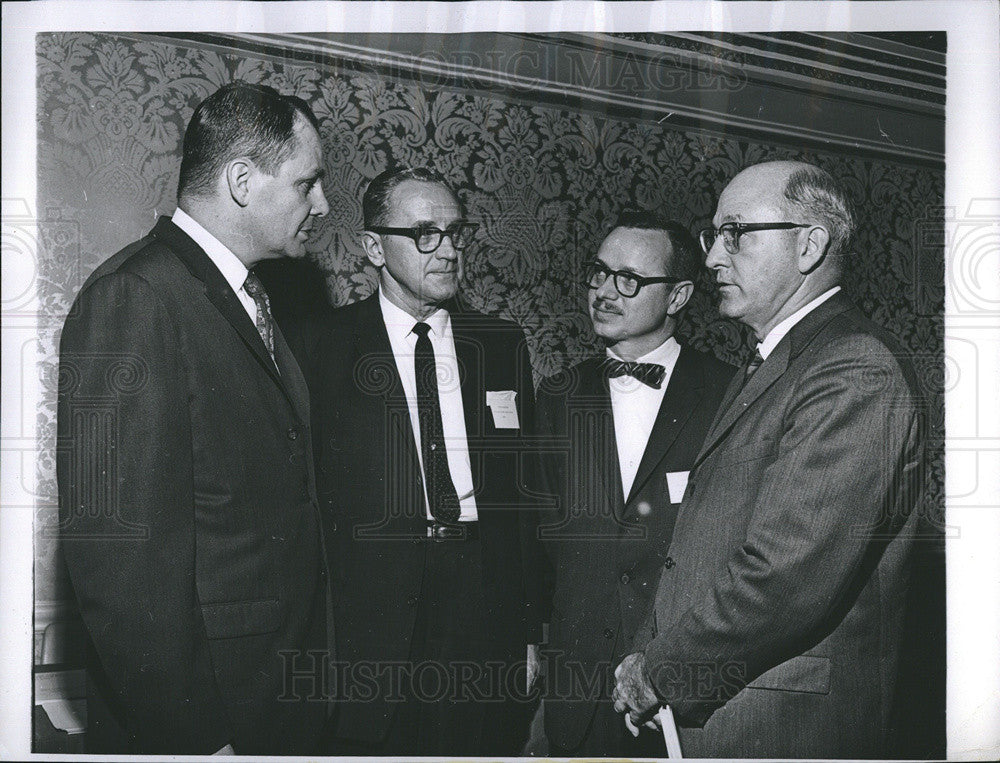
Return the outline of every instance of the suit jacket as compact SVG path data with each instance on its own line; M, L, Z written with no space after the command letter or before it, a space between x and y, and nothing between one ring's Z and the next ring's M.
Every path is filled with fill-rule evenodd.
M318 488L325 517L333 578L334 613L338 624L339 704L335 732L338 737L376 743L385 737L397 703L391 702L391 673L377 666L408 661L427 548L425 504L418 457L405 397L376 294L364 300L335 310L299 328L294 345L305 370L313 400L314 425L318 440ZM534 390L524 334L517 325L482 315L464 313L450 308L478 515L483 565L483 585L499 652L522 660L527 642L537 642L540 626L528 600L526 578L525 471L531 452L524 436L533 417ZM487 404L487 391L515 390L519 428L497 428Z
M912 511L923 477L918 393L911 369L885 334L874 326L841 294L834 295L794 326L742 389L735 379L694 465L669 548L675 566L662 571L648 634L639 640L651 680L680 721L683 753L691 757L882 757L897 665L910 552L917 512Z
M547 737L564 749L574 749L580 742L601 699L608 700L611 692L603 685L634 640L651 607L653 594L665 561L681 496L669 492L667 474L690 470L734 369L709 355L682 346L627 500L623 495L608 382L600 369L602 358L591 358L541 384L538 395L537 422L545 445L545 490L558 498L556 515L540 528L554 571L554 592L549 635L548 686L545 716Z
M327 651L326 616L327 587L311 453L308 394L303 377L280 332L275 335L277 370L239 299L206 254L168 218L161 218L151 233L101 264L79 293L61 334L60 361L58 478L63 551L93 651L89 749L108 752L116 746L116 723L124 727L129 752L209 754L232 742L238 753L304 753L310 751L325 718L324 702L295 702L283 680L294 656L297 671L309 670L307 650ZM302 680L292 689L303 695L322 690ZM101 717L101 702L109 706L112 718Z

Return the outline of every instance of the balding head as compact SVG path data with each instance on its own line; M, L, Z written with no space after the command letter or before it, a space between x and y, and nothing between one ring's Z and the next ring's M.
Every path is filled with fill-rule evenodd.
M780 321L836 284L842 268L842 255L851 234L853 222L847 197L829 173L813 165L800 162L778 161L754 165L737 174L721 194L713 226L727 234L717 236L707 255L706 265L715 271L720 290L720 313L746 323L761 338Z

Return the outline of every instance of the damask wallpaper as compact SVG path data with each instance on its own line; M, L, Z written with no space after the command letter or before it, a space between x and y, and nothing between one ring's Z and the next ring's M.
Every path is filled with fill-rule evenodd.
M845 289L876 322L886 327L914 356L932 420L933 478L927 506L938 511L943 504L943 272L940 235L943 192L943 171L835 153L806 152L600 114L532 104L530 93L503 94L439 89L340 68L326 69L127 35L70 33L38 35L38 200L41 246L39 280L44 322L40 339L47 361L43 375L47 397L37 416L41 447L36 545L36 602L52 602L67 596L52 530L57 505L54 471L56 366L59 328L81 283L99 262L149 230L159 215L173 212L183 128L200 100L233 78L263 83L307 99L321 121L327 176L324 182L331 210L308 245L331 302L340 306L370 294L377 276L360 249L361 197L367 181L390 165L428 165L443 172L481 228L468 252L462 296L473 308L514 320L526 329L537 376L549 375L598 350L578 284L582 262L591 257L623 205L658 208L695 230L710 221L718 194L732 176L747 165L773 158L803 158L821 165L845 183L856 201L861 219ZM735 324L718 317L708 279L704 277L679 332L687 341L735 364L747 358L746 334Z

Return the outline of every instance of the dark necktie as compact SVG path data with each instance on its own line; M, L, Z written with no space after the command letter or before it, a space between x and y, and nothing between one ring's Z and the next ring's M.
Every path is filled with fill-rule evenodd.
M415 352L415 369L421 448L427 494L432 517L444 523L453 524L458 522L460 515L459 501L448 465L438 391L436 366L433 348L428 335L430 328L427 323L419 322L412 328L417 337Z
M665 374L665 367L659 364L630 362L622 361L612 358L606 358L601 364L606 378L613 378L627 375L633 377L642 383L657 390L661 387Z
M758 350L756 350L754 355L747 367L744 373L744 378L743 382L744 386L763 363L763 358Z
M255 323L258 332L273 361L275 357L274 352L274 324L270 309L270 303L263 285L259 279L253 272L249 272L244 283L244 290L254 301L256 305L256 318Z

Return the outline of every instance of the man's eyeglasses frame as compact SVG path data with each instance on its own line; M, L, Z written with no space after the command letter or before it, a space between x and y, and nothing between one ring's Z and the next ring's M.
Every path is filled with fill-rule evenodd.
M660 283L676 284L691 279L684 279L662 276L644 277L631 272L622 270L616 271L611 269L601 261L595 260L585 264L585 277L582 284L589 289L598 289L606 282L608 277L613 277L613 284L621 296L629 298L635 297L644 286ZM634 287L630 288L633 283Z
M479 223L464 221L460 221L450 225L444 230L431 226L398 227L386 226L371 226L365 230L382 235L396 235L411 238L419 252L426 254L432 253L438 249L446 236L451 240L453 248L458 251L464 250L471 242L471 238L479 227ZM435 236L435 242L432 246L428 241L421 244L421 240L427 236Z
M708 255L717 238L721 234L725 250L730 254L738 254L740 237L745 233L768 230L785 230L811 227L811 224L801 224L789 222L770 222L750 223L728 222L718 228L708 227L699 231L699 242L704 254Z

